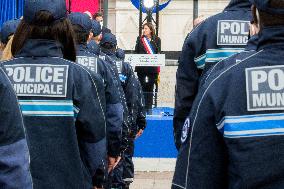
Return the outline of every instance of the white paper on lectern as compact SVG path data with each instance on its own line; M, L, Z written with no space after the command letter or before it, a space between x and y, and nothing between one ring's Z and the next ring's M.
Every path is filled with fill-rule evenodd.
M135 67L138 66L147 66L158 67L165 66L166 61L165 56L165 54L126 54L125 57L125 61L131 64L131 66Z

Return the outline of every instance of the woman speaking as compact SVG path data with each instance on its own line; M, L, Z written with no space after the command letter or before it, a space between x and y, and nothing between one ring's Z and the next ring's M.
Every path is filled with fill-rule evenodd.
M148 114L150 114L152 109L154 92L153 93L155 83L157 82L158 76L160 71L160 67L146 66L142 66L140 67L136 67L135 70L136 71L144 93L145 101L145 106ZM138 37L136 42L135 53L140 54L159 54L161 51L161 41L159 37L155 35L155 31L154 26L150 23L145 23L142 28L143 28L143 35Z

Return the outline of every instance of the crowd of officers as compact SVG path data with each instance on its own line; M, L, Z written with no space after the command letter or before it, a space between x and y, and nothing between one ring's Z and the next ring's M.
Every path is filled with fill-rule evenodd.
M172 189L284 189L284 70L284 0L231 0L224 11L205 20L193 29L186 39L182 50L177 73L176 95L174 119L174 130L176 147L179 151L172 185Z
M102 15L97 14L95 19L84 13L75 13L67 14L65 0L50 1L46 0L25 0L23 18L4 22L1 31L1 46L2 52L0 71L0 120L1 124L0 141L0 188L11 189L87 189L100 188L127 189L133 181L134 175L134 168L132 160L134 149L134 140L142 134L146 126L146 119L143 96L141 86L130 65L124 61L125 55L123 49L118 49L116 36L108 29L101 26Z
M133 140L143 132L146 126L142 91L130 65L123 61L124 53L117 46L116 37L105 28L103 33L100 23L93 20L87 14L81 13L66 14L65 0L50 1L46 0L25 0L23 20L9 21L2 26L1 41L5 46L0 67L0 119L1 123L0 142L0 187L10 189L41 189L50 188L59 189L128 188L133 179ZM174 124L176 146L179 151L172 189L284 189L284 65L284 0L232 0L223 12L207 19L194 28L185 41L179 63L177 78Z

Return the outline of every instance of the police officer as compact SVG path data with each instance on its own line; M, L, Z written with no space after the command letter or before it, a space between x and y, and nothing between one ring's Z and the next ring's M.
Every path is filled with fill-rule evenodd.
M91 40L87 45L88 51L92 53L93 54L98 55L96 56L100 56L100 48L99 44L98 44L93 40Z
M92 20L92 31L91 31L93 35L92 36L92 40L96 42L98 44L99 44L102 38L102 28L99 22L95 20Z
M103 14L99 12L98 12L94 14L93 19L99 23L101 27L102 31L103 34L107 33L111 33L111 30L104 26L103 23L104 22L103 19L104 21Z
M215 188L222 189L228 188L232 189L239 188L251 189L256 188L265 188L276 189L284 187L283 175L284 171L284 157L283 148L284 144L283 129L283 92L284 64L283 60L284 34L284 0L251 0L253 5L253 15L260 30L257 51L253 54L237 63L233 62L214 78L205 84L200 90L189 117L184 124L182 138L183 144L179 153L172 188L176 189Z
M235 63L239 62L253 54L254 54L257 49L258 41L258 36L259 30L254 22L255 21L252 21L250 27L250 33L249 40L246 47L244 51L241 52L233 55L217 63L208 70L203 76L200 80L199 84L200 86L212 78L213 79L224 69L229 66L231 66L232 61L233 62Z
M131 126L133 122L134 113L137 108L137 88L135 80L136 80L134 73L131 66L127 63L121 60L116 57L116 49L117 43L116 36L110 33L106 33L103 37L101 43L100 42L101 50L102 54L103 54L102 58L106 60L110 65L115 66L118 73L119 74L120 82L124 92L128 110L128 115L130 122Z
M129 140L129 146L125 152L124 154L123 171L123 177L122 177L125 184L124 189L129 189L130 185L134 180L134 166L133 159L135 146L134 145L134 141L141 136L146 128L146 113L145 102L143 94L142 87L137 77L136 81L137 83L136 85L138 86L137 89L138 96L137 101L137 112L133 115L135 115L134 122L135 125L132 126L133 130L135 130L135 136L131 137Z
M123 105L123 118L124 116L122 135L122 148L121 146L122 155L126 153L127 149L129 149L129 145L130 145L129 141L129 137L131 124L131 120L128 111L128 107L126 101L125 94L121 84L120 78L116 64L110 57L105 54L101 52L100 47L94 40L91 40L88 44L87 46L89 51L98 55L108 64L114 79L117 88L116 92L117 91L120 97L120 100ZM114 174L112 171L108 180L107 188L111 187ZM118 174L121 176L115 177L116 179L120 180L121 184L123 182L122 179L121 174Z
M138 94L138 100L137 104L138 108L138 114L136 120L137 131L136 138L140 137L143 133L146 128L146 116L145 101L144 99L142 87L139 81L140 80L137 80L138 84L137 82L138 88L137 86Z
M77 45L76 47L77 51L77 58L76 62L80 64L88 69L93 72L100 75L103 79L105 88L106 108L107 132L107 148L108 162L110 171L120 158L121 154L121 148L123 116L123 108L118 95L116 86L115 86L113 77L109 70L106 63L104 62L95 55L89 52L86 46L89 35L91 29L92 23L88 16L82 13L71 13L68 17L72 24L76 35L76 39ZM98 180L97 187L102 188L103 182ZM106 175L107 173L107 166L106 168Z
M123 130L122 134L123 138L122 147L123 151L122 156L129 144L129 140L128 140L130 133L131 129L130 128L132 121L132 119L130 115L129 114L129 110L126 98L126 94L122 85L121 82L120 78L121 78L117 68L116 62L110 57L102 52L99 47L98 53L99 51L99 57L106 62L110 69L112 74L117 88L117 92L119 93L121 104L122 102L123 108ZM96 43L93 43L93 45L96 49ZM116 38L115 40L115 45L116 43ZM128 91L129 93L131 92L129 91Z
M118 71L119 76L122 88L125 95L128 110L128 114L129 126L131 126L130 131L129 139L128 148L132 146L133 142L133 138L135 138L136 132L136 124L134 124L135 113L137 112L137 92L136 79L133 71L130 65L121 60L116 57L116 51L117 41L114 35L110 33L104 34L100 44L102 53L104 53L104 59ZM122 180L123 178L123 172L124 156L121 161L118 165L113 172L112 187L115 188L125 187L126 183Z
M118 93L120 97L120 101L123 106L123 124L122 149L123 153L126 150L129 144L128 143L128 138L130 130L130 121L131 121L128 115L128 109L126 101L124 92L122 87L120 83L120 79L118 71L114 62L110 57L105 54L101 52L100 46L93 40L92 40L88 43L87 47L89 51L90 52L98 56L104 60L104 62L106 62L108 67L109 67L114 80L115 85L117 89L116 90Z
M19 107L16 96L9 80L2 67L1 66L0 70L0 111L1 130L0 135L0 184L1 188L12 189L19 188L28 189L32 189L32 180L31 178L29 161L30 157L24 130L23 119Z
M129 146L125 152L124 154L123 173L123 180L125 183L125 188L127 189L133 181L134 179L134 166L132 158L133 158L134 154L134 140L142 135L146 127L146 117L145 102L143 94L142 87L138 79L137 77L135 81L136 82L135 86L137 86L137 108L135 114L134 112L135 117L133 119L135 124L131 127L136 134L131 138L129 140ZM126 60L125 59L125 53L123 49L118 48L116 52L116 57L122 61Z
M198 90L199 80L204 68L207 71L213 65L221 60L234 54L244 50L248 40L249 22L251 19L251 15L250 11L251 5L248 0L231 0L229 4L222 13L218 14L207 19L195 28L192 31L185 40L181 56L179 60L179 65L177 73L174 119L174 131L176 148L179 148L180 142L181 131L186 117L189 113Z
M20 22L20 19L13 19L15 20L10 20L3 23L1 31L1 43L5 45L4 46L8 43L9 39L15 32Z
M12 37L16 30L20 22L20 20L18 19L13 19L15 20L10 20L4 23L2 28L1 31L1 45L0 50L2 49L3 51L1 57L0 55L0 60L5 61L3 60L8 60L12 58L11 51Z
M24 16L14 36L14 42L12 46L12 52L15 59L3 63L6 72L13 85L19 99L19 103L24 116L24 121L31 157L31 172L35 189L44 189L48 188L59 189L89 189L93 188L92 179L96 170L101 163L105 152L105 134L106 125L104 112L105 108L103 102L104 95L102 92L104 87L102 79L88 71L83 67L70 61L76 61L76 53L73 37L72 27L66 17L66 6L64 0L51 1L43 0L26 0L24 7Z
M143 133L146 127L146 116L145 101L142 88L140 81L136 77L136 84L135 84L137 91L137 113L135 113L136 118L135 116L134 120L137 120L133 122L136 124L138 133L137 134L139 138ZM116 52L116 54L117 58L123 61L125 61L125 51L122 49L118 48Z
M125 53L123 49L118 48L116 51L116 57L122 61L125 61Z

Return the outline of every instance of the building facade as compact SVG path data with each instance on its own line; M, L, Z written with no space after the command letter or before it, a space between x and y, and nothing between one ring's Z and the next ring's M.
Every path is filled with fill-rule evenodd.
M162 41L162 51L181 51L182 46L185 38L188 33L192 30L193 24L193 0L172 0L170 4L164 10L160 12L160 21L159 36ZM134 50L135 46L136 39L139 34L139 12L132 4L130 0L109 0L109 10L108 27L117 35L119 47L128 50ZM205 18L215 14L223 10L226 5L228 4L229 0L199 0L199 15L203 15ZM159 1L162 3L165 1Z

